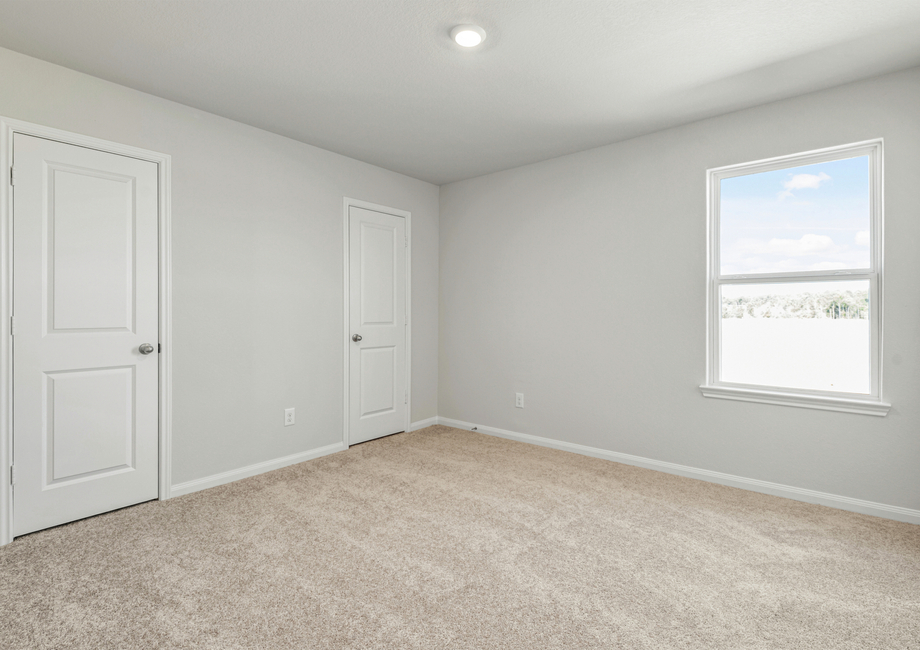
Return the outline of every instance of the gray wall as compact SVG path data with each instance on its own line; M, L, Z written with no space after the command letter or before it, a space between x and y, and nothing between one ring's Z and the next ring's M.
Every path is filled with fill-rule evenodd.
M171 154L172 174L174 378L173 484L340 442L343 417L343 196L412 211L412 273L413 308L412 421L437 415L438 188L430 184L0 48L0 115ZM283 408L297 408L297 425L287 428L282 426Z
M908 71L751 109L594 150L442 187L435 186L0 48L0 115L169 153L173 156L174 353L174 483L178 483L338 442L342 419L342 199L344 195L413 212L413 421L443 416L634 455L916 509L920 507L916 470L920 457L920 273L920 196L915 190L920 173L920 70ZM704 373L705 169L881 136L886 137L886 261L885 398L894 405L887 419L702 398L698 391ZM282 408L298 407L298 425L282 427ZM527 409L513 409L513 392L525 392Z
M674 463L909 508L920 509L920 297L920 68L711 119L537 164L443 186L440 195L440 349L439 416ZM874 138L885 137L885 268L884 397L894 405L886 418L703 398L697 388L704 381L706 252L705 169ZM526 409L514 409L514 392L524 392Z

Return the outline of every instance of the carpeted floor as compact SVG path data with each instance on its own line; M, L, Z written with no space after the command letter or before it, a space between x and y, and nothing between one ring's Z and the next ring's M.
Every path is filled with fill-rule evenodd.
M631 649L920 648L920 527L739 490L441 426L370 442L334 455L166 502L152 502L21 538L0 550L0 647L20 649L287 648L473 649L618 648Z

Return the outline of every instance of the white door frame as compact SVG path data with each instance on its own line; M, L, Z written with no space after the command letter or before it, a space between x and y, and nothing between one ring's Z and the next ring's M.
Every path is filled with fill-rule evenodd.
M171 347L172 339L171 316L171 278L170 175L171 159L169 155L17 120L0 117L0 196L0 322L0 413L0 546L12 542L13 506L13 492L11 488L11 466L13 462L12 393L12 356L11 321L13 282L13 234L11 176L13 133L19 133L152 162L158 166L159 298L159 341L161 349L159 356L159 468L158 489L160 501L169 498L171 482L171 386Z
M343 361L344 376L343 421L343 443L346 449L349 445L350 407L350 347L347 343L350 339L350 261L349 208L353 206L393 216L405 218L407 243L406 258L406 304L407 314L406 337L406 353L407 369L406 380L407 402L405 432L410 429L412 396L411 387L411 320L412 309L411 300L411 253L412 249L411 226L411 216L410 212L345 197L344 202L343 230L344 234L344 281L343 302L344 306L343 341L344 350Z

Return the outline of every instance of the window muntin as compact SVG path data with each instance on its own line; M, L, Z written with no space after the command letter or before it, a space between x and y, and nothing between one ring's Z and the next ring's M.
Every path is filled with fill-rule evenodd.
M785 398L802 395L800 406L813 406L820 397L824 409L829 398L881 403L881 175L881 140L709 170L710 285L709 290L709 361L704 395L763 401L750 395L759 391L764 395L782 392Z

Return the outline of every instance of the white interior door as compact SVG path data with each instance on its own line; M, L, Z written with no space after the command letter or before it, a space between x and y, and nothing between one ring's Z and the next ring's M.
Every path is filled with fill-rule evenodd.
M406 430L408 413L407 358L407 246L405 218L351 206L349 210L349 318L350 324L349 345L349 445Z
M13 189L14 323L13 352L14 536L23 534L158 497L158 243L157 164L17 133L12 141L15 182Z

